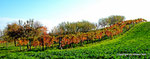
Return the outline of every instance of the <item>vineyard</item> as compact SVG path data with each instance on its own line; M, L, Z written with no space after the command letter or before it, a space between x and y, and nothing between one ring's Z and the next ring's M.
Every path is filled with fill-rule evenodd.
M46 47L47 48L53 46L57 44L59 44L58 48L59 47L61 49L65 48L69 48L75 46L79 44L82 46L85 41L86 41L87 45L89 42L93 42L91 43L99 41L104 40L104 38L108 38L112 39L114 36L123 34L123 32L125 32L129 30L133 25L141 22L145 22L147 20L141 19L136 19L134 20L130 20L119 22L109 27L107 27L101 30L98 30L84 33L80 32L75 34L62 35L52 36L48 35L47 31L46 33L47 29L46 27L42 27L39 29L43 30L44 36L43 34L40 38L36 39L27 39L23 37L21 38L16 39L17 46L20 46L20 50L21 50L21 46L26 46L30 45L30 50L32 45L34 47L35 47L39 46L44 48L43 49ZM1 41L1 43L7 43L7 41ZM30 28L27 28L27 30L30 30ZM15 32L15 29L14 30Z
M38 38L30 39L34 37L32 37L29 39L24 38L24 37L16 39L14 42L16 43L16 47L13 46L7 47L7 45L12 44L11 40L7 41L8 40L0 41L2 47L0 49L3 51L0 51L1 54L0 55L1 58L24 58L23 56L25 56L25 58L126 58L132 57L137 58L150 58L149 55L150 47L149 41L150 43L149 30L150 29L149 27L150 23L143 19L139 18L139 19L132 20L128 20L116 23L108 27L101 29L85 32L78 32L74 34L58 35L50 35L46 32L48 28L44 27L40 27L40 30L42 30L43 34L41 37ZM116 55L122 53L146 53L146 55L134 56L130 55L124 56ZM12 53L6 53L8 52L7 49L9 50L14 49L18 49L14 51L19 51L17 52L8 51ZM30 28L27 28L27 30L30 30ZM28 48L31 51L27 51ZM36 52L38 51L42 51L43 52ZM43 51L44 49L46 51ZM9 26L12 27L14 26ZM77 48L80 47L82 48ZM15 32L15 29L14 30ZM10 31L11 33L11 30Z

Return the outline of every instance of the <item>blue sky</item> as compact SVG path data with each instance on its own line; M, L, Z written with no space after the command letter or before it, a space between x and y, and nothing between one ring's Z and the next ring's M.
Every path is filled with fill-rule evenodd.
M75 5L72 3L76 3L75 1L71 1L67 0L69 1L57 0L43 0L45 1L41 0L1 0L0 3L0 10L1 8L0 14L1 12L0 16L2 17L17 18L28 18L26 19L31 18L43 18L52 17L56 17L56 15L58 15L62 14L63 11L65 13L68 9L73 7Z
M35 21L39 21L45 26L47 26L49 30L56 26L60 23L66 21L74 22L83 20L87 20L91 22L98 22L98 19L106 17L112 15L122 15L126 17L126 19L144 18L148 20L150 19L149 10L150 10L149 5L150 7L149 0L0 0L0 29L4 29L8 23L10 23L18 21L20 19L24 21L28 20L29 19L35 19Z

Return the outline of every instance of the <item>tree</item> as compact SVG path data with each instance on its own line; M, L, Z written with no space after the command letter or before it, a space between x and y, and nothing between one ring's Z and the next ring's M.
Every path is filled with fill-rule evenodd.
M94 23L91 23L87 21L82 21L80 22L63 22L58 25L58 26L53 28L52 30L53 34L57 34L55 33L59 34L57 33L62 34L74 34L78 32L86 32L90 30L94 30L96 27Z
M52 37L48 35L47 30L47 28L43 26L44 27L39 28L41 29L42 37L40 40L42 44L43 48L42 50L44 50L44 46L46 46L47 49L48 45L50 47L53 43Z
M6 44L6 48L8 48L8 43L10 39L10 38L7 34L7 29L4 29L2 38L3 40L3 42L4 40Z
M33 28L36 28L34 29L41 27L42 27L42 25L39 21L35 21L34 23L33 21Z
M12 38L14 41L15 46L16 46L16 42L19 38L19 42L23 41L21 40L28 42L27 47L30 51L31 49L31 42L36 40L42 35L41 32L43 32L39 29L43 26L39 23L41 22L36 21L35 23L33 20L34 19L29 19L31 20L27 20L27 21L23 23L23 21L19 20L19 22L17 23L8 24L6 28L7 30L7 32L6 32L8 36ZM27 39L25 40L21 38L23 38Z
M101 18L103 19L99 19L98 25L99 24L98 26L105 27L107 24L107 18Z
M7 30L7 35L13 39L14 41L15 47L16 45L16 41L19 37L20 36L18 32L20 31L18 31L20 26L16 23L11 23L13 24L8 24L6 28Z
M111 15L113 16L109 16L107 20L107 22L108 22L110 26L116 23L123 21L125 18L124 16L116 15Z
M86 32L90 30L94 30L96 28L95 24L87 21L82 20L84 21L78 22L77 23L76 31L79 32Z
M34 22L36 23L34 23L33 19L29 19L31 20L26 20L28 21L24 23L24 28L23 26L25 33L24 31L24 36L28 38L26 39L29 40L29 43L27 46L28 49L29 48L29 50L31 50L31 48L31 42L36 40L42 35L41 32L42 34L41 27L42 25L39 23ZM30 47L30 49L28 46L29 45Z
M57 35L59 30L56 26L54 27L53 27L50 33L50 35Z

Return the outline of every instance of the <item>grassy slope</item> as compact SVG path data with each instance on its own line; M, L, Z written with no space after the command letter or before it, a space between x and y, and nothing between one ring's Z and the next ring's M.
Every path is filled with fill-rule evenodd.
M26 52L20 52L10 53L3 55L1 55L1 59L2 57L7 58L150 58L149 56L150 56L150 26L150 22L145 22L147 23L142 23L138 24L132 28L127 32L123 35L115 39L111 40L106 40L92 44L88 44L84 46L86 47L79 47L71 49L57 50L48 50L40 52L41 51L37 52L32 51ZM122 53L129 54L136 54L134 53L139 54L147 54L145 55L136 55L132 56L134 55L123 56L117 55L120 54L124 54Z

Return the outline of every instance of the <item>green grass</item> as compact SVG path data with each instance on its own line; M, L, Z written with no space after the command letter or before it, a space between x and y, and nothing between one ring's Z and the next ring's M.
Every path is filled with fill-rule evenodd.
M150 58L150 22L146 22L144 23L140 23L131 28L131 29L124 34L112 40L102 40L104 41L84 45L84 47L79 47L67 49L60 50L58 49L48 49L44 51L32 51L18 52L20 51L12 52L6 52L7 51L9 50L2 50L0 51L1 53L0 54L0 58L15 59L27 59L31 58L35 59L39 59L56 58L77 58L75 59L80 58L87 58L85 59L92 58ZM147 54L145 55L128 55L124 56L118 55L120 54ZM16 49L17 48L11 47L7 48L11 50ZM2 49L1 47L0 49ZM3 51L5 51L3 52L1 51ZM19 50L19 47L18 48Z

